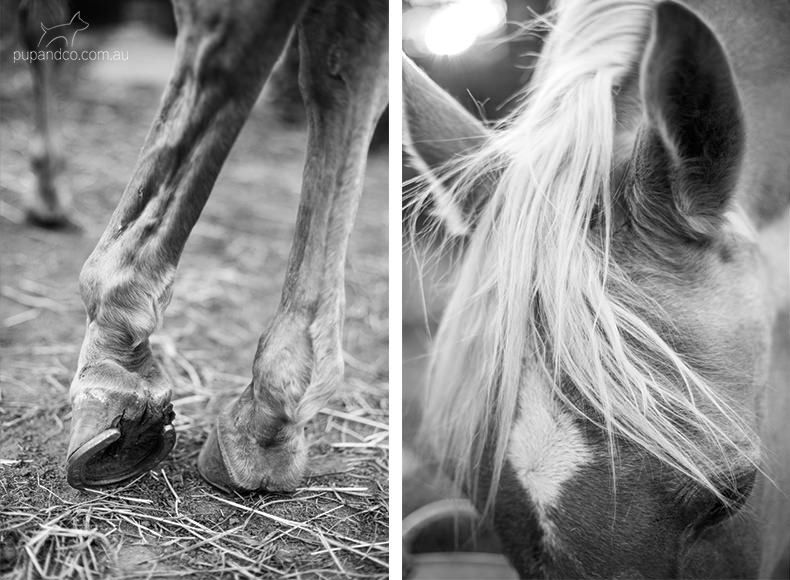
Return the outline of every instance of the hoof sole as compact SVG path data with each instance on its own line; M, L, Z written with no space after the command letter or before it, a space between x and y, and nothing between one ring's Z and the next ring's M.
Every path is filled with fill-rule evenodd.
M103 486L119 483L133 478L154 467L170 453L176 442L176 433L172 424L162 425L159 431L150 430L144 431L128 430L124 432L122 420L120 426L107 429L84 443L71 453L67 460L67 480L71 486L80 489L87 487Z

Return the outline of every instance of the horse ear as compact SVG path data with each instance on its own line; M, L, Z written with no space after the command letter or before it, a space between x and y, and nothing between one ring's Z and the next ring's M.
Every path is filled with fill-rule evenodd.
M434 212L451 232L459 234L467 233L474 221L474 214L490 193L486 189L487 180L481 180L481 186L470 193L470 199L459 200L450 198L445 192L450 184L447 177L442 175L442 170L453 160L480 147L489 134L489 130L469 113L454 99L437 85L404 54L403 59L403 147L411 165L432 185L431 190Z
M666 0L656 6L652 29L639 72L639 88L645 115L636 146L634 171L638 190L637 211L647 213L642 218L691 240L703 240L715 233L734 191L744 143L744 132L739 97L727 56L712 30L694 13L678 3Z

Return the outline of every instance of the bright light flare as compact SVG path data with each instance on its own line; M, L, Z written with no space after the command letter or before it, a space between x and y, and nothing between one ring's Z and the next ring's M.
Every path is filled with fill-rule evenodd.
M505 23L506 7L502 0L460 0L443 7L435 12L431 17L425 29L425 45L433 54L448 56L460 54L470 48L478 38L496 31Z

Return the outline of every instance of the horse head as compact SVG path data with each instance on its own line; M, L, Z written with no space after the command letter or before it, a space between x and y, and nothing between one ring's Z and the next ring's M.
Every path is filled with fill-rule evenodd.
M555 21L521 106L494 131L476 123L410 63L404 63L404 123L408 152L429 175L430 205L448 234L466 238L465 253L434 347L422 430L446 468L495 524L508 556L522 577L701 577L756 574L760 564L759 538L753 509L745 509L760 467L757 401L767 381L771 316L756 235L739 200L745 195L740 178L746 132L738 87L727 55L715 33L696 13L676 2L574 2L559 2Z

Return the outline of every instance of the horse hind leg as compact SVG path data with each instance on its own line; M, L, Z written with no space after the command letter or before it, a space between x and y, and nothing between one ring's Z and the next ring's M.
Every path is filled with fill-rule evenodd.
M128 479L156 465L171 449L175 440L169 385L154 360L148 339L160 322L170 297L176 267L188 236L206 202L219 171L301 11L302 3L292 0L240 0L233 2L195 1L175 2L178 31L175 67L132 176L107 227L80 274L80 289L88 314L87 328L70 394L72 402L72 422L67 461L67 479L73 487L110 484Z
M342 377L343 366L341 341L344 311L344 269L348 240L360 198L368 146L376 123L387 102L387 4L385 0L317 1L310 4L300 24L300 83L308 119L308 147L296 228L279 308L267 330L262 334L254 361L252 383L218 417L197 461L203 478L219 488L238 490L292 490L297 486L305 470L307 447L304 433L305 425L328 401Z

